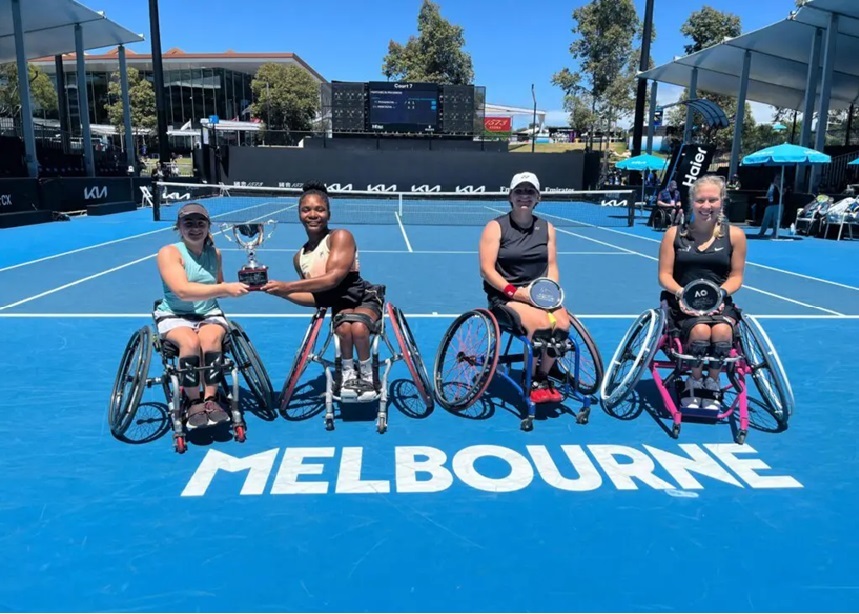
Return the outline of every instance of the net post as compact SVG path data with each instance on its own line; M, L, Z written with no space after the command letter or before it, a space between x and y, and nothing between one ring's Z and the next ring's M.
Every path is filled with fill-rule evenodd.
M635 208L636 204L635 199L635 195L634 191L630 193L630 197L628 201L628 227L633 227L634 225Z
M401 192L399 193L398 194L398 214L400 219L402 220L403 218L403 193Z
M153 217L153 221L161 221L161 214L160 210L161 196L162 190L159 189L159 185L157 181L153 181L151 185L152 187L152 192L151 196L152 200Z

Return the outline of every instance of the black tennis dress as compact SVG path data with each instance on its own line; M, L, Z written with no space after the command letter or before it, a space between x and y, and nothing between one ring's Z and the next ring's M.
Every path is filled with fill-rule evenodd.
M500 244L495 269L509 283L517 287L524 287L536 279L548 275L548 222L535 216L528 228L519 227L513 220L509 213L495 218L501 228ZM490 308L508 303L511 299L503 293L484 281L484 289L487 295Z

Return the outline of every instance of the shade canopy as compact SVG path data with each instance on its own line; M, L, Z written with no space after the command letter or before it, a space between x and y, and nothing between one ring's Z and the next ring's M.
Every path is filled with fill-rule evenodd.
M654 155L642 154L616 163L615 165L618 169L638 171L651 170L663 170L667 164L667 160Z
M746 156L742 160L743 165L753 165L774 166L795 165L824 164L831 163L831 156L809 148L786 143L765 148Z

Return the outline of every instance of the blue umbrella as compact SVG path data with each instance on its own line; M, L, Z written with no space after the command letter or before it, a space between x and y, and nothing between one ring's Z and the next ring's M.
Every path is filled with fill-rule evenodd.
M785 143L784 144L768 147L748 155L742 159L742 165L781 166L781 177L779 194L778 215L775 233L777 239L783 212L783 197L784 169L786 165L814 165L831 163L831 156L827 155L816 150L791 144Z
M619 162L615 164L616 168L627 170L639 171L648 170L663 170L667 164L667 160L660 157L648 154L642 154Z
M667 164L667 160L660 157L648 154L642 154L616 163L615 167L622 170L641 171L653 170L662 172ZM645 199L644 194L644 181L642 181L641 195L642 207Z

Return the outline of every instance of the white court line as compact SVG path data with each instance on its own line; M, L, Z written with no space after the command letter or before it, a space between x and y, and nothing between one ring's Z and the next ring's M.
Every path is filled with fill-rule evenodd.
M17 264L8 266L0 269L0 273L6 271L33 264L97 248L153 234L171 230L172 226L164 228L109 241L64 252ZM253 206L234 210L227 213L212 216L213 219L260 206L258 204ZM288 210L291 207L280 211Z
M8 309L63 290L68 288L136 264L157 256L157 252L147 256L77 280L38 294L25 298L13 303L0 307L0 311ZM254 221L298 206L293 204L292 206L255 218L249 221ZM224 230L213 233L213 235L223 234ZM235 211L229 212L234 213Z
M814 276L803 274L747 260L746 265L770 270L788 275L794 276L855 291L859 291L859 287L854 286L821 278ZM661 240L615 229L587 224L583 225L603 231L657 243L661 243ZM572 221L579 223L574 220L553 215L543 214L546 217L552 217L568 221Z
M151 313L10 313L0 313L0 319L50 319L54 318L83 319L151 319ZM782 320L859 320L859 314L851 315L833 315L811 314L794 315L790 314L754 314L755 319ZM232 319L309 319L313 313L233 313L227 316ZM575 314L578 319L609 320L629 320L637 318L641 314ZM461 313L411 313L405 314L407 318L420 319L450 319L458 317Z
M399 226L409 252L414 252L411 245L407 234L400 217L396 211L394 214Z
M837 311L803 302L758 288L744 283L742 288L755 292L808 308L819 310L837 316L842 316L846 315ZM642 257L650 260L658 262L658 258L650 255L641 253L582 235L562 229L556 227L556 232L561 232L576 237L603 245L615 247L617 249L625 251Z
M479 253L478 251L458 251L436 250L414 250L410 252L406 250L370 250L360 249L360 253L397 254L405 254L409 253L418 254L451 255L475 255ZM619 256L634 255L626 252L610 251L558 251L557 255L599 255ZM272 252L297 252L300 248L263 248L259 251ZM219 248L223 252L244 252L245 250L241 248Z
M842 316L846 315L837 311L822 307L806 303L758 288L744 283L742 288L755 292L808 308L819 310L837 316ZM610 247L654 261L658 262L658 258L653 256L632 250L610 243L589 237L556 227L556 231L602 245ZM545 217L552 217L569 221L576 221L558 216L550 215L545 215ZM637 236L605 228L599 228L601 230L608 230L629 236ZM598 228L594 225L586 224L593 228ZM491 210L498 211L496 208Z

